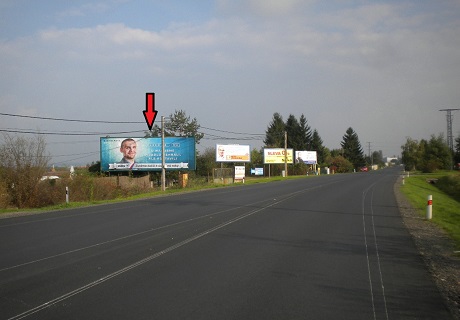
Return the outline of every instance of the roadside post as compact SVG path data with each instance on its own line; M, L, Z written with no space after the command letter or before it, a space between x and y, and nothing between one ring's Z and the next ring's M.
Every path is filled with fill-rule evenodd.
M66 204L69 204L69 189L66 185Z
M427 200L426 218L427 220L431 220L432 218L432 195L428 195Z

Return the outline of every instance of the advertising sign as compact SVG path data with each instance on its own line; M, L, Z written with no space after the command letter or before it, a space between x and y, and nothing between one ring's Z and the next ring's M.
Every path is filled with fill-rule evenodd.
M257 176L263 176L264 174L264 168L251 168L251 174L253 174Z
M243 180L245 177L245 166L235 166L235 180Z
M283 148L272 148L268 149L264 149L264 163L267 164L284 164L285 162L285 149ZM293 162L293 153L294 155L293 149L287 149L287 158L286 162L292 164Z
M217 144L216 147L216 162L250 162L250 145L221 145Z
M315 151L296 151L295 154L295 162L298 163L313 164L317 164L317 152Z
M125 171L129 170L146 171L161 171L162 167L162 143L161 138L128 138L109 137L105 138L100 138L101 166L101 171ZM165 137L165 166L166 170L196 170L195 137Z

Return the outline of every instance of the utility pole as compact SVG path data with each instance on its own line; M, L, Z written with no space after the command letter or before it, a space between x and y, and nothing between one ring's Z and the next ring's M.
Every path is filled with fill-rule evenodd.
M373 157L371 153L371 142L367 142L368 144L368 149L369 159L371 163L371 167L373 167Z
M452 126L452 122L453 118L452 111L459 110L457 107L456 109L442 109L438 111L446 111L447 125L447 143L451 151L453 151L453 139Z
M285 135L284 140L285 148L285 152L284 157L285 155L285 177L289 176L288 175L287 164L287 131L284 132Z
M165 191L166 188L165 183L165 142L164 123L164 116L162 116L161 119L161 142L162 148L161 146L162 154L162 164L161 177L161 181L162 191Z
M368 155L370 161L371 158L371 142L367 142L368 146Z

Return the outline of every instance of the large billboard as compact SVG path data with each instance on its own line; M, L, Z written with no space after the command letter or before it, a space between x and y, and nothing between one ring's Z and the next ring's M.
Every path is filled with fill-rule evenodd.
M162 167L162 143L161 138L121 138L108 137L104 138L100 138L101 166L101 171L124 171L128 170L147 171L161 171ZM196 170L196 159L195 138L191 137L165 137L165 166L166 170Z
M285 157L286 159L286 163L288 163L292 164L293 162L293 149L287 149L285 152L285 148L268 148L264 149L264 163L267 164L284 164L285 162ZM287 150L287 156L286 158L285 154Z
M315 151L296 151L295 154L295 162L298 163L313 164L317 164L317 152Z
M216 147L216 162L250 162L250 145L222 145L218 144Z

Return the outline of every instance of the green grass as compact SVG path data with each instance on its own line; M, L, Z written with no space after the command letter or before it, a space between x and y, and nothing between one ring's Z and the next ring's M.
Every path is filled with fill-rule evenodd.
M413 207L419 212L420 216L425 217L426 213L427 199L428 195L432 195L433 199L432 214L432 222L442 227L455 242L457 248L460 248L460 202L453 197L448 195L442 191L434 184L427 183L427 180L432 179L439 179L452 173L446 172L440 172L442 173L430 174L421 174L411 175L409 178L405 177L405 184L401 186L401 190L405 195Z

